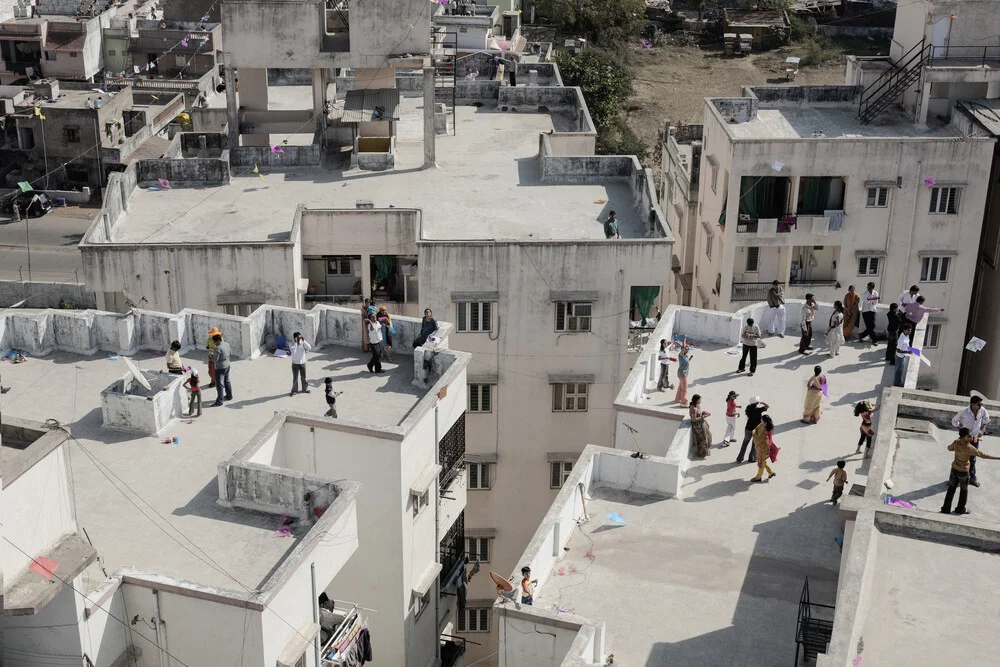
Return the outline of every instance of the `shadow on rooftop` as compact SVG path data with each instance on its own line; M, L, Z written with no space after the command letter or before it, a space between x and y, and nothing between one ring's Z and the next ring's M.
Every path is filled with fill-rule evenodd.
M808 576L812 601L828 604L834 602L838 572L820 563L796 560L796 548L783 549L793 540L802 537L803 528L829 542L831 561L838 548L833 538L841 534L841 520L838 512L824 503L802 506L787 516L754 526L757 537L729 627L675 642L655 642L645 662L645 667L665 667L673 665L698 665L702 667L731 667L735 665L788 665L793 657L798 604L804 581ZM759 490L766 494L768 486L762 485Z

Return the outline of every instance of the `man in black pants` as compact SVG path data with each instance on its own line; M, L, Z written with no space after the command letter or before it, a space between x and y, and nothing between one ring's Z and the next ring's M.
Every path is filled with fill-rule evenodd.
M751 441L753 431L760 423L763 415L769 408L768 404L762 402L758 396L755 395L750 397L749 402L745 409L745 413L747 420L745 427L745 435L736 462L741 464L744 459L744 455L748 445ZM754 447L751 445L748 462L755 462L756 458Z
M371 357L367 365L369 372L378 373L382 373L381 358L383 347L383 341L381 324L377 321L375 313L370 313L365 325L369 333L369 342L371 353Z
M807 293L801 310L800 328L801 334L799 349L800 354L807 354L807 351L813 349L811 344L812 332L812 324L817 306L812 293Z
M758 349L758 343L761 338L761 330L755 323L754 318L748 318L747 323L741 332L742 353L737 372L742 373L746 368L746 363L749 355L750 361L750 370L747 376L753 376L756 370Z
M969 428L964 427L959 430L959 439L948 445L948 450L954 452L954 458L948 483L948 487L941 512L946 514L951 513L951 507L956 488L960 488L958 504L953 514L970 514L966 506L968 495L968 486L970 482L970 458L977 457L987 459L996 459L1000 457L990 456L977 449L972 443L973 435Z
M859 334L859 342L868 336L872 344L876 344L875 333L875 320L879 294L875 289L875 282L869 282L861 296L861 316L865 325L865 331Z
M888 323L886 332L887 334L887 347L885 360L891 365L895 365L896 361L896 355L895 355L899 333L901 318L899 307L897 303L890 303L887 315Z

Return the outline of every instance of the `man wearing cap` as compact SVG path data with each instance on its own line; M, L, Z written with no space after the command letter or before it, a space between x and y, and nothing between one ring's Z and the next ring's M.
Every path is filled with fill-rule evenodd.
M769 409L769 405L761 401L760 396L752 395L744 413L747 419L744 438L736 462L742 463L748 445L752 439L754 429L760 424L763 414ZM748 461L755 462L756 458L755 449L751 446Z
M208 332L208 337L206 343L206 347L208 358L208 372L210 380L209 384L206 385L205 388L211 388L215 387L215 374L214 351L216 345L213 339L214 335L221 335L221 331L217 328L213 326Z

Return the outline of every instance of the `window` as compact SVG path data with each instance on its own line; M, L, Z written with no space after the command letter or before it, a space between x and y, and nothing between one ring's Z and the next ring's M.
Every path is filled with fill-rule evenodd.
M934 255L933 257L923 257L922 262L920 282L947 282L951 258L946 256L939 257Z
M559 383L552 385L553 389L553 411L587 411L587 401L588 387L587 383Z
M711 164L711 186L713 193L717 193L717 187L719 168L716 164Z
M327 259L327 275L334 275L353 276L351 258L347 257L339 257L337 258Z
M56 52L46 51L44 53L44 59L47 61L56 61Z
M931 189L931 195L929 213L934 214L957 214L959 199L961 188L957 187L936 187Z
M429 503L429 488L420 493L411 493L411 499L413 516L417 517L420 513Z
M860 257L858 261L858 275L861 276L878 275L879 269L879 257Z
M236 304L224 304L223 307L225 313L229 315L233 315L246 317L250 315L263 304L238 303Z
M422 595L413 594L413 604L414 618L419 618L423 612L430 604L430 591L429 591Z
M927 323L925 338L923 348L938 348L942 324L935 324Z
M78 57L78 53L76 52L70 52L70 58L76 58Z
M489 632L489 614L490 610L487 606L483 608L467 608L461 611L457 615L457 628L458 632Z
M66 126L68 127L64 127L64 138L67 143L80 143L80 132L78 127Z
M746 272L758 272L759 258L760 247L747 247L746 268Z
M184 67L188 64L186 55L176 54L175 57L175 62L176 66L180 67Z
M557 302L556 307L555 332L585 332L590 331L591 324L592 304L588 303L566 302Z
M489 563L490 545L490 538L486 537L481 537L477 538L466 538L466 554L471 562L478 560L483 563Z
M494 385L488 384L469 384L467 393L468 395L468 412L473 413L488 413L492 412L492 395Z
M492 480L492 464L488 463L468 463L468 489L490 489Z
M488 302L462 302L456 304L458 313L458 332L491 332L491 315L492 303Z
M111 49L108 51L108 55L113 57L117 55L116 50Z
M884 187L869 187L868 190L866 207L887 207L888 192L888 188Z
M713 235L707 233L706 237L705 252L708 259L712 258Z
M550 463L550 488L557 489L562 487L572 471L574 463L571 461L556 461Z

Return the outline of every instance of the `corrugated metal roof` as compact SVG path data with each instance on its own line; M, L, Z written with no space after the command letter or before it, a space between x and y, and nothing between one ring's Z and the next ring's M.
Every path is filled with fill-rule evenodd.
M356 123L391 120L398 120L399 90L395 88L352 90L346 93L342 122L349 123ZM375 117L375 107L381 107L384 111L380 118Z
M989 100L978 100L958 101L957 105L966 111L988 131L992 133L995 137L1000 137L1000 100L994 99Z
M85 45L86 35L77 33L62 33L49 31L46 37L44 50L53 51L82 51Z

